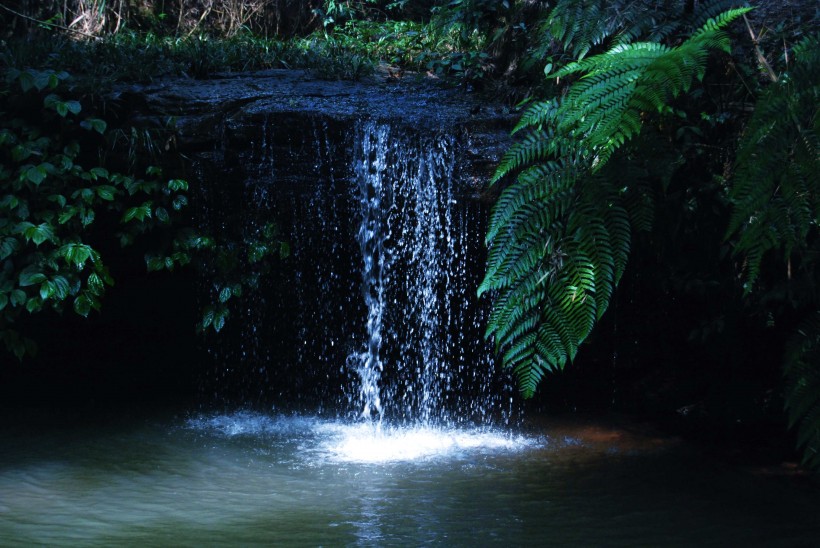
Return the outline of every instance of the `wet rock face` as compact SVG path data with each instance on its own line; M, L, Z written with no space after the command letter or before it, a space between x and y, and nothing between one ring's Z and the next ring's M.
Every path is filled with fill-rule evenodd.
M172 128L174 132L175 146L186 155L215 160L217 156L229 166L245 158L237 158L236 153L265 146L273 147L266 154L287 158L293 155L294 143L313 141L318 126L328 130L327 136L338 149L350 148L351 128L358 120L367 119L389 124L410 132L447 134L456 137L458 172L466 191L479 193L510 141L509 131L514 121L508 110L498 105L489 105L461 89L447 89L431 80L374 78L364 82L326 81L312 78L307 71L271 70L261 72L226 75L208 80L174 79L147 85L138 85L120 88L113 99L126 103L127 111L134 113L131 122L138 127ZM277 142L270 143L266 133L271 127L278 128Z
M512 118L500 108L487 106L460 90L443 88L421 81L328 82L309 79L303 71L271 71L204 81L180 80L119 90L119 98L130 103L135 125L161 127L171 119L177 148L190 162L192 210L200 228L239 243L258 236L266 222L275 222L293 251L281 270L265 277L259 290L237 302L224 331L210 341L216 397L240 403L286 404L305 409L328 408L358 413L369 405L359 389L367 378L384 400L384 414L398 420L452 420L448 410L459 409L459 419L484 421L498 413L506 377L498 375L483 336L484 304L474 296L485 265L483 239L489 206L484 197L486 183L508 143ZM204 302L215 302L213 283L200 281Z

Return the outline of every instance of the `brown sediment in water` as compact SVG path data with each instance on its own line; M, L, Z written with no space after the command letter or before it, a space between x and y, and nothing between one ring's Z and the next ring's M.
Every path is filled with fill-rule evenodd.
M632 417L617 415L572 415L568 416L535 416L526 418L525 427L531 433L544 436L550 441L544 449L550 452L549 458L579 463L617 456L636 456L674 450L686 455L706 457L716 465L728 465L739 472L759 477L766 477L811 489L820 489L820 474L805 468L798 462L790 460L772 460L765 447L750 445L732 446L731 452L724 447L688 439L662 431L652 422Z
M540 416L526 419L527 428L556 440L566 447L597 452L632 454L650 452L666 449L679 445L682 440L678 437L662 433L648 423L622 416L593 417L581 416L569 416L547 417Z

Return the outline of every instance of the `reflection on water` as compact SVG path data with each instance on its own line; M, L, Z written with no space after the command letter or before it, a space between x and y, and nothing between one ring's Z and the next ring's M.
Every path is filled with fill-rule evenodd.
M519 545L650 546L733 545L812 546L820 532L820 497L816 488L781 477L763 477L713 462L680 445L628 440L596 427L549 427L536 437L489 431L382 430L307 417L289 418L246 414L74 426L70 428L36 428L22 424L4 427L0 449L0 545L300 545Z
M187 421L186 426L190 429L228 438L248 436L299 441L299 455L304 459L308 454L312 463L339 462L368 463L419 462L434 460L474 457L481 454L523 451L546 443L546 438L537 439L492 428L478 428L470 429L424 425L394 427L380 421L370 422L330 421L298 416L274 417L250 413L238 413L233 415L200 416Z

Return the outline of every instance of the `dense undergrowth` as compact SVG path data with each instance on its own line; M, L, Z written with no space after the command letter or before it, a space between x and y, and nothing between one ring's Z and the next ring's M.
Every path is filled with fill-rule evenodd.
M145 82L169 76L207 78L218 73L250 71L275 68L292 69L310 69L318 78L354 80L373 74L379 64L389 66L392 74L411 72L428 73L437 77L476 80L483 78L489 69L489 54L480 51L482 40L478 34L468 39L444 25L407 20L373 20L353 18L335 23L326 15L325 25L300 36L261 36L244 27L229 35L219 35L208 31L164 34L160 32L126 28L92 37L84 36L43 25L28 30L26 35L9 37L0 44L0 57L5 65L15 67L46 67L67 71L88 80L93 87L119 82Z

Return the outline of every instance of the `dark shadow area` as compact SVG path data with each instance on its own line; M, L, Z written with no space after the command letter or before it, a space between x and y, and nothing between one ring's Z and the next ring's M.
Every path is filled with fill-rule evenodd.
M12 356L3 357L7 362L0 370L0 398L6 408L21 407L79 409L143 405L148 406L195 400L197 369L202 363L201 341L194 331L198 313L193 276L187 272L146 274L143 265L130 265L137 267L127 273L114 274L117 284L106 294L101 313L92 312L86 320L67 310L62 316L49 312L28 319L26 327L39 345L39 353L18 363Z

